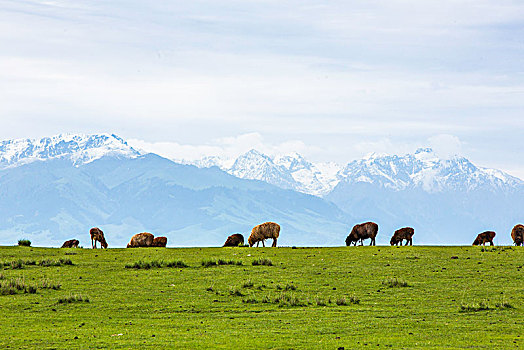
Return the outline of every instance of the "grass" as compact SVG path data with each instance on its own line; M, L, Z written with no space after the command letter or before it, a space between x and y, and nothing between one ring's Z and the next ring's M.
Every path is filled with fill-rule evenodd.
M67 296L59 298L57 302L59 304L68 304L72 303L85 302L89 303L90 302L89 298L85 297L79 294L71 294Z
M142 269L161 268L165 267L174 268L183 268L190 267L186 263L180 260L166 261L161 260L145 261L140 260L130 264L126 264L124 268L133 269Z
M24 293L35 294L37 290L37 286L27 284L23 278L17 277L18 278L5 279L0 280L0 295L11 295L19 293Z
M40 266L39 261L67 258L63 249L30 248L0 247L0 261L10 263L0 271L0 281L8 294L0 296L0 348L110 348L118 349L141 348L177 348L181 349L214 348L333 349L386 348L427 349L444 348L524 348L524 290L522 286L524 250L516 247L483 253L478 247L404 247L400 249L384 246L351 248L260 248L256 249L194 248L152 250L142 249L75 250L74 265ZM388 287L384 283L397 276L397 282L407 282L409 287ZM149 263L150 269L123 268L139 262ZM222 261L242 261L243 265L218 266L219 256ZM167 263L182 261L188 268L168 268ZM272 261L272 266L266 268L251 261ZM217 261L214 268L204 268L202 261ZM22 260L21 268L11 269L9 264ZM489 309L476 311L482 302ZM36 294L30 294L28 286L36 287ZM35 265L26 265L25 261L35 261Z
M404 287L408 287L409 285L407 282L397 278L388 278L382 281L382 285L383 285L390 288Z
M258 258L260 259L253 260L252 263L253 266L273 266L273 264L271 260L267 258Z
M201 266L205 267L209 267L225 265L235 265L239 266L244 265L242 261L221 259L210 258L212 259L206 259L201 261Z
M31 245L31 241L27 239L22 239L18 240L18 246L23 246L30 247Z
M50 280L48 278L44 278L41 282L39 286L40 288L45 289L50 289L57 290L61 288L61 284Z

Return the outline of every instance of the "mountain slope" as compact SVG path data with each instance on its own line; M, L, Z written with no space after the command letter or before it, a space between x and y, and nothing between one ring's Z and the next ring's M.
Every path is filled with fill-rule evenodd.
M2 191L0 205L0 244L12 244L25 235L37 245L60 245L64 240L77 237L85 247L89 245L88 231L90 227L99 226L105 231L110 246L124 246L133 233L148 231L158 235L167 235L171 246L219 246L231 232L241 232L247 235L255 224L270 220L279 222L282 227L280 245L333 245L342 240L347 229L346 215L334 205L317 197L286 190L258 181L242 180L223 172L217 168L203 169L188 165L181 165L152 154L130 158L108 156L80 165L73 166L69 158L60 158L20 165L0 170L0 187Z

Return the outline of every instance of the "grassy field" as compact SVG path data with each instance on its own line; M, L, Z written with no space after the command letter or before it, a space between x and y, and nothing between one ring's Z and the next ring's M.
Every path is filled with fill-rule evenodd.
M154 248L96 250L17 247L0 247L0 261L4 266L0 273L0 313L0 348L148 348L268 348L283 349L426 348L488 348L507 349L524 348L524 249L515 247L378 247L304 248L200 248L176 249Z

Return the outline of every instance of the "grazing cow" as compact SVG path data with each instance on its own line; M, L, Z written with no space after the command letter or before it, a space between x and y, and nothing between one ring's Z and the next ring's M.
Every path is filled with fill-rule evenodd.
M143 232L144 233L139 233L134 235L131 239L129 243L127 244L127 248L140 247L151 247L153 243L154 237L151 233Z
M391 246L392 245L398 245L400 242L400 246L402 246L402 241L406 239L406 244L405 244L407 247L408 243L412 246L412 238L414 234L414 229L410 227L405 227L395 231L390 241Z
M167 237L160 236L162 237L156 237L153 239L152 246L155 247L166 247L167 243Z
M346 245L348 246L352 243L356 244L360 239L361 245L363 245L363 240L369 238L371 239L370 246L375 244L375 239L378 232L378 225L373 222L365 222L367 223L358 224L353 227L352 230L346 239Z
M518 224L512 229L511 236L515 245L518 246L524 246L524 225L520 224Z
M78 248L79 242L79 240L73 239L64 242L61 248Z
M241 234L237 233L229 236L223 246L224 247L236 247L240 245L244 245L244 236Z
M256 226L252 229L251 233L248 239L249 246L252 247L256 242L258 248L259 242L262 242L264 248L265 247L264 240L267 239L273 239L272 247L277 247L277 240L279 236L280 229L280 225L276 223L272 222L266 222Z
M105 239L103 231L97 227L90 229L90 233L92 244L92 248L94 249L98 248L96 246L96 242L99 241L101 245L102 248L106 248L107 250L108 245Z
M485 246L485 243L489 242L492 247L493 245L493 238L495 237L496 233L493 231L486 231L479 234L478 235L473 243L474 246L479 245L481 244Z

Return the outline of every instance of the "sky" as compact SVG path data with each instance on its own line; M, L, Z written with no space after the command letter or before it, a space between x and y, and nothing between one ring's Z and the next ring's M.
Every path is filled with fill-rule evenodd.
M178 159L195 159L207 155L236 156L254 147L269 154L299 152L312 161L348 162L371 152L404 154L429 145L442 154L462 154L480 166L497 168L524 179L524 2L499 0L378 1L272 1L229 0L215 1L72 1L0 0L0 139L35 138L62 133L114 133L147 150Z

